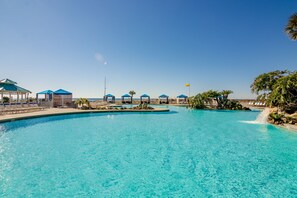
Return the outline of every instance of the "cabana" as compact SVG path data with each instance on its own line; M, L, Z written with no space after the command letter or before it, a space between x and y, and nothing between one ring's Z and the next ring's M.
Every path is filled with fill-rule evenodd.
M146 94L144 94L140 96L140 102L141 104L144 103L150 104L150 96Z
M65 106L70 107L72 104L72 93L62 89L60 89L53 92L53 107L59 107L59 106L63 107Z
M44 100L47 101L52 101L54 92L51 90L47 90L40 92L36 93L36 99L38 102L39 95L44 95Z
M163 94L159 96L159 104L169 104L169 96L168 96L164 94Z
M103 99L105 101L111 103L115 103L115 96L111 94L108 94L104 96Z
M51 90L47 90L40 92L36 93L36 99L37 103L41 105L42 106L54 107L53 106L53 98L54 92ZM39 98L39 95L44 95L44 99Z
M16 95L16 103L21 103L22 105L25 101L26 104L28 101L29 94L32 92L28 90L23 88L16 85L17 83L9 79L4 79L0 81L0 86L1 102L2 106L4 104L4 100L3 98L5 95L9 97L9 103L11 106L13 98L11 97L14 95Z
M121 100L123 104L132 104L132 96L128 94L125 94L121 96Z
M186 104L187 102L188 96L187 96L183 94L182 94L178 96L177 97L177 104Z

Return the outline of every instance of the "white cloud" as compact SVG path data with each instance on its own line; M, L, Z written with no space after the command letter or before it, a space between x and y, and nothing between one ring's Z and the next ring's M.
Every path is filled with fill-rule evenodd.
M102 54L98 52L95 53L95 58L98 62L102 64L107 65L107 61L106 60Z

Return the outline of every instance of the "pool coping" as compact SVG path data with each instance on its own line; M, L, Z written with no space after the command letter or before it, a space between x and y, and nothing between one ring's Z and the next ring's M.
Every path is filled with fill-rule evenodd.
M40 111L18 114L12 114L8 115L0 116L0 123L11 122L19 120L31 119L35 118L46 117L64 115L78 114L97 113L118 113L125 112L123 113L131 112L146 113L151 112L169 112L170 110L166 108L144 109L143 110L135 109L126 109L120 110L116 109L100 110L83 110L75 109L71 108L71 109L66 108L68 109L60 109L60 112L52 112L47 109Z

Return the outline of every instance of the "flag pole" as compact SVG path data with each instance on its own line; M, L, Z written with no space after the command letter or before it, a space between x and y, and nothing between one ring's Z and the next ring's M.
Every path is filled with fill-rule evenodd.
M190 96L190 83L186 83L185 86L189 88L188 92L189 90L188 94L189 92L189 98Z
M105 101L106 91L106 77L105 75L104 84L104 92L103 101Z
M104 97L106 94L106 77L105 75L104 86Z
M185 86L188 87L189 91L188 89L189 92L188 95L189 93L188 97L187 101L188 99L188 104L189 106L190 93L190 83L186 83Z

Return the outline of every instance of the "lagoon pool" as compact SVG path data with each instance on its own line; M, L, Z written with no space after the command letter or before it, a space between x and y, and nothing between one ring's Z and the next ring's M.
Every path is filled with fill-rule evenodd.
M0 197L134 197L211 197L297 197L297 133L278 128L271 125L248 124L240 121L255 120L259 112L227 111L207 111L191 110L181 107L170 107L171 113L97 113L48 117L24 120L0 124Z

